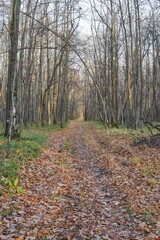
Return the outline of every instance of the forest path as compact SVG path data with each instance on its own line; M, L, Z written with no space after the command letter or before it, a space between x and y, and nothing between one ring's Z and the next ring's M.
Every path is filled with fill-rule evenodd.
M119 240L123 239L134 240L145 240L158 239L160 221L156 222L150 214L149 207L156 209L157 215L153 216L157 219L158 212L158 203L159 195L157 187L149 189L142 179L138 168L134 169L132 164L127 160L135 157L138 153L139 158L148 153L148 149L135 147L131 146L131 139L120 135L116 136L112 135L101 129L95 128L93 125L79 121L70 123L69 127L53 134L52 138L49 139L44 150L39 159L30 161L24 167L21 176L21 184L25 190L25 194L14 196L3 205L3 209L12 210L11 214L6 215L1 219L0 238L2 240L14 239L21 240L25 239L30 240L38 239L41 240L62 240L107 239L112 239ZM155 153L155 149L150 149L149 156L159 159L159 152ZM60 143L62 146L62 152L58 152ZM144 213L143 209L148 209L148 212Z

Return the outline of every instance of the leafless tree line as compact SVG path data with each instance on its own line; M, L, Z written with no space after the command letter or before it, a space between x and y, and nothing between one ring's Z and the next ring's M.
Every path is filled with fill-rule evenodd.
M127 124L135 129L142 124L142 118L152 121L156 121L160 120L160 25L159 21L160 13L160 2L147 0L104 0L90 0L92 15L92 35L88 40L90 48L87 47L86 61L88 61L88 67L92 75L92 79L89 74L85 74L85 119L101 120L106 126L109 125Z
M1 87L0 94L0 119L4 122L6 135L12 137L16 132L20 130L22 125L35 124L39 125L59 123L63 127L64 123L73 118L77 117L79 105L78 99L80 98L79 89L79 66L74 56L73 47L76 48L74 36L78 34L77 30L81 13L79 6L79 1L67 0L60 1L56 0L30 0L26 1L16 0L5 2L1 1L0 6L1 15L0 24L1 32L0 41L1 49L0 68L1 76L0 83Z

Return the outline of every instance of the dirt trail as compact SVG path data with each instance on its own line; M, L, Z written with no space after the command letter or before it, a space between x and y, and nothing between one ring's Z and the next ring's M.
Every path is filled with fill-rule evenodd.
M158 239L160 221L149 224L144 218L142 213L136 213L132 208L132 202L137 202L137 212L138 210L138 201L135 194L135 190L147 191L141 188L141 183L139 179L139 172L133 172L133 166L127 162L127 158L133 157L136 149L138 151L138 147L132 151L129 141L123 138L119 139L109 136L106 139L106 133L82 122L72 122L69 127L55 134L48 142L44 151L38 160L30 161L23 169L21 179L21 183L25 190L25 194L21 195L15 196L3 203L2 208L13 210L10 215L2 216L0 228L0 240L14 239L21 240L25 239L29 240L46 240L50 239L55 240L76 240L93 239L97 240L104 239L110 240L112 239L119 240L123 239L134 240L145 240ZM154 188L151 193L148 188L148 195L141 194L142 197L141 202L147 207L148 201L153 202L153 206L158 208L158 203L159 195L158 188ZM62 153L58 153L57 149L61 143L63 147ZM154 155L154 150L150 149L150 156ZM139 150L143 154L148 150L144 149L143 153ZM155 157L159 158L159 152ZM147 216L149 219L149 212Z

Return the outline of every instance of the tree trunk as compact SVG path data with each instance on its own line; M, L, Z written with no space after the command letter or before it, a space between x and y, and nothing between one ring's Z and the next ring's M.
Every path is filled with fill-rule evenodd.
M17 104L17 55L18 39L19 23L20 7L21 1L19 0L13 0L12 2L10 18L9 36L10 44L10 49L8 59L8 73L7 92L6 117L5 134L8 138L10 140L13 136L15 134L13 134L16 128L16 124Z

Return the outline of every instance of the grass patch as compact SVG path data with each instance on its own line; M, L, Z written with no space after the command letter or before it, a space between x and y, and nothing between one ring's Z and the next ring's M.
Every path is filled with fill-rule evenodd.
M131 159L131 164L134 166L141 166L141 162L142 162L141 158L137 156L133 157Z
M1 133L0 138L0 183L4 183L4 179L8 179L12 181L18 176L21 167L26 161L34 159L38 157L40 153L43 146L47 139L53 132L62 130L61 129L59 125L48 126L47 125L43 127L33 126L27 129L24 128L20 138L19 140L12 140L10 144L10 154L9 158L5 157L7 156L7 152L8 146L7 140ZM3 130L2 125L0 125L0 131Z
M33 141L40 145L44 143L46 140L47 136L45 133L43 136L42 132L40 135L37 130L37 133L31 132L27 132L22 134L21 139L21 141L29 141L27 142L32 141L33 143Z
M6 161L2 160L4 161L0 160L0 176L2 179L2 176L9 179L14 178L17 173L18 169L19 171L19 165L20 167L19 161L14 160L16 159L12 160L14 159L10 160L12 159L7 159Z
M153 221L153 214L150 210L146 208L143 213L144 218L144 222L145 221L151 224Z
M70 150L72 147L71 143L69 141L65 141L67 142L64 142L63 147L65 150Z
M127 136L134 140L138 138L139 137L146 136L150 135L150 133L148 129L144 124L144 127L141 129L142 128L138 128L135 130L126 126L127 125L118 125L118 128L113 126L109 126L109 128L105 128L104 124L100 122L94 121L87 121L86 124L87 125L91 127L91 128L95 128L102 129L106 130L107 133L112 136L112 135L115 136L115 135L119 138L123 138ZM154 134L158 133L158 130L154 129L153 128L153 132Z
M3 210L2 213L3 218L5 216L11 215L13 212L13 210Z
M34 131L39 130L37 131L47 132L45 133L52 131L58 131L62 130L62 127L61 129L60 124L49 125L45 124L44 124L43 128L42 126L34 125L33 124L29 126L29 130L33 130ZM68 125L68 123L65 123L63 128L66 128ZM27 131L27 127L25 130Z
M43 144L39 144L35 141L31 140L26 140L28 141L13 142L11 146L12 150L13 153L19 155L21 159L22 158L29 158L27 159L35 158L37 157L40 151L41 145Z
M3 125L0 121L0 132L3 132Z
M153 173L153 169L149 166L144 166L146 167L142 167L140 170L142 175L144 176L148 176L152 174Z
M68 141L67 141L63 143L63 147L65 151L66 150L72 154L74 154L75 151L72 145L73 144Z
M59 159L55 159L54 162L54 164L59 165L63 164L62 163Z
M99 122L95 121L86 121L85 123L86 125L91 127L92 128L106 129L103 123L98 121Z
M127 215L131 216L133 212L132 206L130 205L128 205L125 209Z
M154 178L151 178L147 179L147 185L148 185L153 188L159 186L158 180Z

